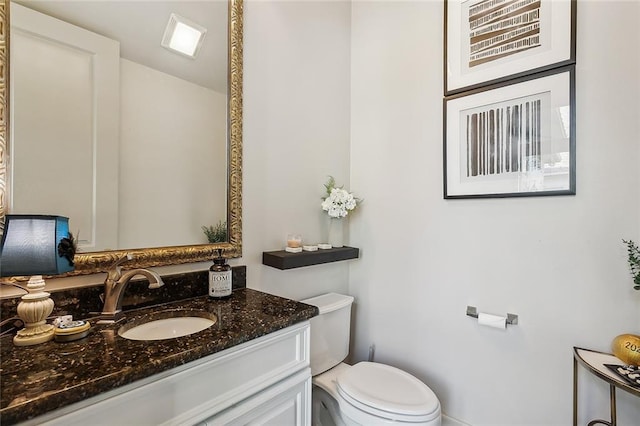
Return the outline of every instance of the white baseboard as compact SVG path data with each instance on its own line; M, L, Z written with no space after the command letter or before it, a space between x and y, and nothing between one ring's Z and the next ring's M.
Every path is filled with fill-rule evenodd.
M472 426L469 424L461 421L443 414L442 417L442 426Z

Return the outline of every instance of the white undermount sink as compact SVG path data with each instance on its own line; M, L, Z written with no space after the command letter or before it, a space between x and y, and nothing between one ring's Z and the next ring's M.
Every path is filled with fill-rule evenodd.
M206 317L204 316L171 316L143 322L139 325L133 324L121 326L117 333L122 337L131 340L141 340L146 341L170 339L188 335L199 332L208 328L216 323L217 317L213 314L207 313Z

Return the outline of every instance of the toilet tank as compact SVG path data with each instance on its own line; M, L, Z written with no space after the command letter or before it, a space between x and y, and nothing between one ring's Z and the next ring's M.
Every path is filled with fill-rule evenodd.
M350 330L351 308L354 298L350 296L333 293L330 293L300 301L307 304L317 306L320 314L310 320L311 328L311 340L310 344L311 350L311 373L313 377L339 364L347 357L349 350Z

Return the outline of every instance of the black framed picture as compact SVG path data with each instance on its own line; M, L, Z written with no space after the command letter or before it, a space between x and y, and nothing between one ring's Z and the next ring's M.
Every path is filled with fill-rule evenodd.
M556 195L574 195L575 189L575 66L570 65L444 98L444 198L502 197Z
M575 63L576 29L576 0L446 0L444 18L444 49L445 53L444 86L445 96L473 89L483 85L492 84L546 70Z

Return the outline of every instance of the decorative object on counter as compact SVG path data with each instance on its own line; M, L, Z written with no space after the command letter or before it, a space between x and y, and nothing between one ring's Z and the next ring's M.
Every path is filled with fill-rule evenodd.
M89 322L82 320L72 321L63 323L56 326L54 330L54 340L58 342L66 342L75 341L83 338L87 336L91 328Z
M55 318L52 322L52 323L56 328L58 327L65 326L69 324L73 321L73 315L63 315Z
M227 226L226 221L220 220L215 226L211 225L207 227L208 226L202 226L202 230L206 236L209 243L221 243L227 241Z
M633 278L634 290L640 290L640 248L636 245L634 241L630 240L625 240L621 240L627 245L628 261L629 268L631 275Z
M25 276L32 275L27 284L28 294L22 296L17 308L18 315L25 324L25 328L19 330L14 338L14 344L18 346L34 345L51 340L54 336L54 326L45 322L55 305L49 293L44 291L45 282L41 275L57 275L72 271L74 267L75 246L73 236L69 233L68 218L60 216L44 215L6 215L5 228L0 249L0 276Z
M333 248L332 247L332 245L327 243L322 243L318 244L318 249L324 250Z
M232 275L231 266L227 264L226 260L222 254L222 249L218 249L218 256L214 259L214 263L209 270L209 296L218 299L229 297L232 293Z
M627 364L636 365L640 365L640 336L632 334L621 334L614 339L612 343L612 351L615 356Z
M305 245L302 247L303 251L317 251L318 249L318 245Z
M337 188L335 180L331 175L325 185L326 194L321 205L322 209L327 212L330 219L328 227L328 242L333 248L338 248L343 246L344 223L342 219L348 216L349 212L354 211L361 200L355 197L341 186Z
M303 248L302 247L302 239L301 235L297 234L288 234L287 237L287 243L285 249L285 251L292 253L298 253L302 252Z

